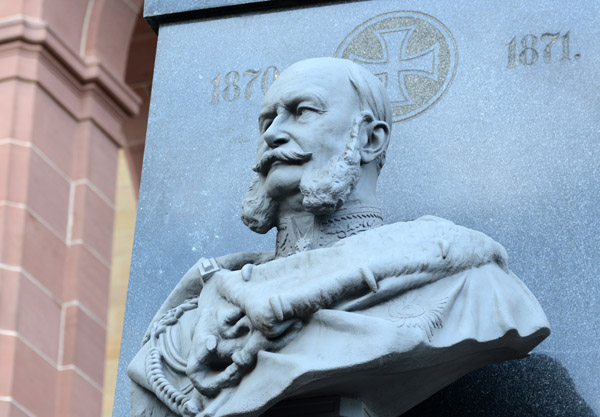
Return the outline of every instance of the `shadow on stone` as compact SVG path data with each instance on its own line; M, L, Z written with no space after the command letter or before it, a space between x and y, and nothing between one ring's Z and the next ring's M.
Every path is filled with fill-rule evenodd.
M431 416L442 417L459 416L464 417L475 416L498 417L542 417L555 416L598 417L576 390L574 383L566 370L557 360L542 354L533 354L525 358L494 364L468 374L402 415L402 417L418 417Z

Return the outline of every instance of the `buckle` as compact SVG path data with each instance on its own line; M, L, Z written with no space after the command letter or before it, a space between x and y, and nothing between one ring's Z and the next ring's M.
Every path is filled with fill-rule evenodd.
M215 258L201 258L200 263L198 267L199 272L203 281L205 282L215 273L221 269L217 262Z

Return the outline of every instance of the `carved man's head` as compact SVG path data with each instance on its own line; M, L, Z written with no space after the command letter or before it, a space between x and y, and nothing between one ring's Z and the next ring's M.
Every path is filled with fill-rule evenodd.
M260 138L257 155L256 174L243 203L242 221L254 231L264 233L276 225L281 207L299 202L303 210L318 215L330 214L338 209L350 198L360 199L364 197L357 189L374 195L377 176L384 163L391 127L391 108L385 88L377 78L364 68L350 61L331 58L317 58L298 62L285 70L266 93L259 117Z

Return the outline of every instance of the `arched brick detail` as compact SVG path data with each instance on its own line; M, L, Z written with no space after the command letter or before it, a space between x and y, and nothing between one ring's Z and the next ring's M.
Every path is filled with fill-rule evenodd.
M85 57L94 57L119 78L124 79L127 65L130 41L139 15L141 11L141 5L129 0L92 0L87 4L91 9L89 18L83 28L82 53Z

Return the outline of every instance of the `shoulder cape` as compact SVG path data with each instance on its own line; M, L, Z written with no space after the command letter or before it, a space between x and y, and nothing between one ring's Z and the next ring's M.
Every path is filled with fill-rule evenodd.
M284 304L293 307L295 301L313 297L318 305L323 288L341 282L355 289L328 300L330 305L319 305L297 338L278 352L260 352L256 366L236 387L225 390L206 407L216 417L257 416L280 400L296 395L317 395L340 394L358 397L379 417L395 417L468 372L491 362L522 357L549 335L549 325L539 303L523 283L508 269L506 253L503 247L485 235L431 215L412 221L383 226L343 240L331 247L301 253L255 266L252 273L256 288L277 281ZM140 395L155 400L152 384L148 381L146 365L150 347L145 343L128 369L133 382L132 416L176 416L160 404L149 410L146 401L135 402ZM173 352L163 351L162 365L170 383L191 399L199 393L190 388L184 374L171 365ZM188 338L192 325L192 309L183 313L168 332L171 339ZM365 278L365 269L375 278L375 286ZM174 355L185 360L188 352L182 351Z

